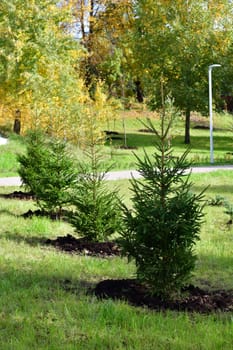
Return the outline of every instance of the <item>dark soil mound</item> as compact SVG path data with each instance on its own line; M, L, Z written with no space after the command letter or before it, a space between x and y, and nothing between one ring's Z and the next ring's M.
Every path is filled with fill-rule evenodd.
M69 234L66 236L62 236L58 237L54 240L48 239L45 243L53 246L63 251L73 253L77 253L84 254L90 256L97 256L103 258L113 256L120 256L120 250L116 243L112 242L93 242L89 241L85 238L78 239Z
M135 150L139 148L132 146L127 146L123 145L118 147L120 149L131 150Z
M209 129L209 125L202 124L204 125L196 125L192 128L197 129L201 129L205 130Z
M104 130L104 133L107 135L119 135L119 132L114 131L110 130Z
M213 291L211 292L200 289L191 285L182 290L181 296L175 300L164 301L160 298L150 296L148 288L136 280L134 279L126 279L122 280L106 280L101 282L95 287L94 292L95 295L100 298L108 298L125 300L132 305L146 307L153 310L164 310L185 311L203 313L207 313L221 311L233 311L233 291Z
M29 209L26 213L22 214L22 217L25 218L30 218L34 216L41 217L47 217L51 219L52 220L60 220L67 221L67 217L69 214L70 213L66 210L63 210L61 211L59 217L57 213L46 212L48 211L38 209L33 211L34 210Z
M109 140L113 140L111 141L116 140L122 140L122 137L120 136L114 137L116 136L112 137L106 137L106 141Z
M35 199L35 195L31 192L14 191L14 192L7 194L1 194L1 197L9 199L16 199L29 200L33 200Z
M120 136L119 132L109 130L105 130L104 132L106 136L106 140L122 140L122 136Z
M201 125L196 125L192 128L196 129L209 130L210 126L209 128L209 125L205 124L199 124ZM214 131L226 131L226 129L218 128L213 128Z
M153 135L154 131L150 129L145 128L147 129L139 129L138 132L145 133L152 133Z

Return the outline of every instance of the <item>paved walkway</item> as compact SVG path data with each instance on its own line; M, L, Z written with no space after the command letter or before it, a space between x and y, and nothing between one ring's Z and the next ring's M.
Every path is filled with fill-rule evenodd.
M106 179L108 180L112 180L129 179L133 177L136 178L142 177L141 176L138 171L134 170L128 170L130 171L124 170L122 171L116 171L110 172L106 174ZM233 165L224 165L222 166L215 166L199 167L195 167L191 168L193 173L197 173L210 172L220 170L233 170Z
M132 178L132 176L135 178L140 178L141 176L138 171L134 170L125 170L121 171L116 171L108 172L106 175L106 180L115 180L128 179ZM224 165L222 166L217 166L197 167L193 167L192 170L193 173L203 173L215 171L220 170L233 170L233 165ZM20 177L9 177L5 178L0 178L0 186L20 186L22 183Z
M2 137L0 134L0 145L4 145L7 144L8 140L9 139Z
M21 177L9 177L5 178L0 178L0 186L20 186L22 183L21 179L19 178Z

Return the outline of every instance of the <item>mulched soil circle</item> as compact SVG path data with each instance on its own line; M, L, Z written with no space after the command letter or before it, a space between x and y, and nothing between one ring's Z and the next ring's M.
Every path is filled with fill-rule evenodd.
M46 217L56 221L56 220L60 220L67 221L67 217L69 214L70 213L66 210L62 210L59 217L58 216L56 213L51 213L43 210L37 209L38 210L33 210L29 209L27 212L22 214L21 216L26 219L28 218L32 218L33 216L40 217Z
M119 132L109 130L105 130L104 132L106 136L106 140L122 140L122 137L119 133Z
M107 135L119 135L119 132L110 130L104 130L104 133Z
M139 129L138 132L145 133L150 133L154 134L154 131L150 129L146 129L148 128L144 129Z
M112 136L114 137L106 137L106 140L113 140L111 141L116 140L120 140L124 139L120 136L116 136L118 137Z
M131 150L135 150L139 148L137 147L131 146L127 146L121 145L123 146L116 147L120 149Z
M199 124L201 125L197 125L193 126L193 129L196 129L209 130L209 125L203 124ZM223 131L226 129L218 128L213 128L214 131Z
M117 256L121 255L120 249L115 242L92 242L87 240L87 238L76 238L68 233L66 236L60 236L53 240L49 239L45 240L45 244L53 246L60 250L71 253L83 254L89 256L94 256L103 258Z
M99 298L107 298L124 300L133 306L146 307L152 310L161 311L169 310L176 311L184 311L201 313L222 312L233 312L233 291L226 291L222 290L216 291L206 291L192 285L189 286L183 289L180 297L174 300L169 300L165 301L158 297L150 296L148 288L135 279L123 279L119 280L105 280L98 283L92 292Z
M35 195L31 192L14 191L14 192L7 194L1 194L0 196L7 199L12 199L29 200L33 200L35 199Z
M204 125L196 125L192 128L197 129L202 129L205 130L210 128L208 127L210 126L206 125L202 124Z

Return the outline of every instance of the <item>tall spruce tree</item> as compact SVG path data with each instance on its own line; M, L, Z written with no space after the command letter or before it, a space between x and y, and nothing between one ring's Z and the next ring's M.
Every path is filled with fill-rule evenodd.
M124 254L130 259L134 259L136 263L137 275L140 280L150 286L151 293L164 298L169 297L187 283L195 266L196 257L194 251L194 246L199 237L199 233L203 215L203 192L194 195L191 191L192 186L189 170L190 164L187 160L188 149L179 157L174 157L172 148L168 137L171 126L171 120L166 124L164 107L161 119L161 132L157 132L150 119L147 126L155 133L155 151L151 159L145 151L143 160L136 156L138 169L144 180L133 179L131 182L133 195L132 199L133 209L128 209L123 203L123 227L120 240Z

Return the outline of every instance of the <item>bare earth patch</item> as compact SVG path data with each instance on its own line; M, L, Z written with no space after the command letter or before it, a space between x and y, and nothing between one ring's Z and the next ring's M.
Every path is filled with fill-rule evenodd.
M71 253L75 253L80 254L91 256L95 256L103 258L114 256L120 256L120 250L116 243L112 242L93 242L89 241L85 238L76 238L68 233L66 236L60 236L53 240L47 239L45 243L53 246L60 250Z
M167 310L178 311L184 311L201 313L222 312L233 312L233 291L226 291L222 290L209 292L193 286L191 285L182 290L180 297L174 300L169 300L165 301L160 298L150 296L148 288L135 279L124 279L122 280L105 280L97 284L93 292L98 298L108 298L124 300L134 306L146 307L152 310L163 311Z
M7 194L2 194L0 195L2 198L11 199L30 200L34 200L35 199L35 195L33 193L29 192L18 191L14 191L14 192Z

